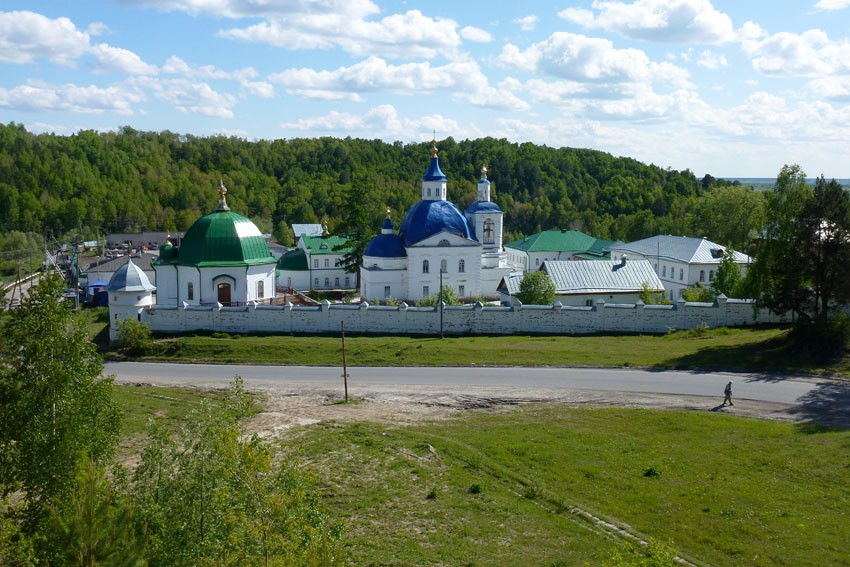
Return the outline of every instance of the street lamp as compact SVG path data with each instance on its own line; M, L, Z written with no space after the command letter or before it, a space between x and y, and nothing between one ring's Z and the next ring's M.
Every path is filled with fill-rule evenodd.
M439 272L440 276L440 280L439 299L438 305L440 312L440 339L444 338L443 315L443 276L444 270L441 263L440 271Z

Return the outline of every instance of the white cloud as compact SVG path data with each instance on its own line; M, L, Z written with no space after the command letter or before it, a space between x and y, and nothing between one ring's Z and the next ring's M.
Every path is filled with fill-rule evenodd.
M247 93L264 98L274 97L274 86L266 81L256 81L250 80L257 77L258 73L253 67L247 67L233 71L222 70L212 65L192 66L178 56L170 56L162 67L163 73L178 75L184 78L198 78L208 80L230 80L238 82L241 88Z
M850 6L850 0L819 0L814 7L819 10L829 11L842 10Z
M181 11L193 15L205 14L215 17L236 19L247 18L277 18L301 16L314 14L337 13L354 18L363 18L369 15L377 14L381 9L371 0L196 0L119 0L125 5L148 6L164 12Z
M460 30L460 36L464 39L475 42L484 43L488 43L493 41L493 38L491 34L485 30L471 26L466 26Z
M578 8L568 8L557 14L562 18L589 29L600 29L628 37L660 42L683 43L705 43L712 44L729 42L736 39L731 19L728 15L717 10L713 7L710 0L637 0L630 4L614 0L594 0L592 6L596 13L590 10Z
M514 19L513 22L519 24L521 31L533 31L539 18L535 15L526 16Z
M0 12L0 62L17 64L28 63L40 58L48 60L59 65L70 66L89 49L89 37L86 33L79 31L69 19L64 17L51 19L37 13L25 11Z
M102 22L92 22L86 29L86 33L90 36L98 36L105 35L111 32L111 30L108 25Z
M697 60L697 64L710 70L715 70L729 66L728 60L724 55L705 50L699 56Z
M281 124L281 128L315 134L345 132L351 133L364 132L371 136L377 135L382 138L394 140L401 139L407 140L414 139L430 140L432 136L431 132L436 131L450 135L459 135L462 131L455 120L439 115L424 116L413 119L400 117L395 107L385 104L374 107L363 114L342 113L333 111L323 116L299 119L295 122Z
M37 59L45 59L59 65L72 67L82 56L89 55L93 58L92 68L96 72L108 72L115 71L135 75L152 75L157 73L156 66L145 63L140 57L131 51L106 44L91 45L89 33L78 30L72 21L63 17L51 19L37 13L26 11L17 12L0 12L0 63L24 64L33 62ZM107 28L102 24L92 24L89 28L94 33L101 33Z
M438 91L448 91L478 106L516 110L527 108L526 104L504 89L498 90L491 87L475 61L469 60L451 62L443 66L433 66L428 62L393 65L378 57L371 57L350 67L341 67L333 71L317 70L308 68L290 69L270 75L269 80L284 87L289 94L321 100L348 100L358 102L363 100L363 93L388 92L399 94L418 94Z
M223 118L233 118L234 114L232 109L238 101L237 97L230 94L217 92L211 86L204 82L181 78L173 79L165 79L139 78L132 80L134 84L151 90L155 97L171 104L181 112L199 114L212 117Z
M461 39L454 21L447 19L426 17L419 10L412 10L402 14L394 14L377 21L354 19L339 13L327 13L290 18L268 20L245 28L235 28L218 32L221 37L246 41L265 43L288 49L327 49L336 46L355 56L380 55L390 57L431 57L448 54L460 45Z
M688 86L688 72L668 62L656 63L651 61L643 51L636 49L616 49L610 40L562 32L557 32L542 42L534 44L524 51L511 44L505 45L499 59L503 65L523 71L543 73L566 79L583 82L614 83L661 80L680 86Z
M139 91L115 86L103 88L94 85L80 86L72 84L54 85L39 83L32 83L9 89L0 89L0 107L29 111L65 111L77 113L94 113L113 112L124 115L133 114L133 104L144 101L144 96Z
M850 103L850 76L839 77L819 78L813 80L808 83L808 89L818 98L823 98L843 103Z
M753 68L764 75L787 77L813 77L834 74L842 74L850 72L850 42L846 39L839 42L832 42L824 31L815 29L799 34L781 32L767 37L761 40L749 40L742 43L743 50L750 57Z
M137 55L129 50L113 47L104 43L92 47L89 51L97 63L95 67L95 72L115 71L122 72L131 75L156 75L159 69L154 65L147 64Z

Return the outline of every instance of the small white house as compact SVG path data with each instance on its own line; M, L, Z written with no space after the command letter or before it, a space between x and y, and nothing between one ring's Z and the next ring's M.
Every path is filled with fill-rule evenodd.
M278 272L277 286L302 291L311 290L348 290L356 287L355 274L345 270L342 265L344 255L351 250L347 247L348 240L344 237L327 235L313 236L304 233L300 236L297 246L283 255L277 263Z
M670 299L675 300L680 297L683 289L698 284L707 287L711 286L720 263L726 251L725 247L703 238L695 238L679 236L660 235L625 244L617 244L611 248L611 258L616 262L624 255L628 256L629 262L640 259L648 260L663 283ZM751 258L745 254L735 251L733 256L743 276L751 262Z
M106 288L109 298L110 325L109 332L110 340L115 342L118 338L118 324L121 319L132 318L142 321L142 313L145 308L153 304L152 292L156 289L151 283L144 271L133 263L131 259L126 263L118 268L112 275Z

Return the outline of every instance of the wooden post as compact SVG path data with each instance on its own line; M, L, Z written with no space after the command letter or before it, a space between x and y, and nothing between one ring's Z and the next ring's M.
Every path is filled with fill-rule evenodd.
M346 359L345 342L344 325L344 321L341 321L341 330L342 352L343 372L342 376L344 379L344 384L345 400L346 404L349 400L348 391L348 384L347 379L348 377Z

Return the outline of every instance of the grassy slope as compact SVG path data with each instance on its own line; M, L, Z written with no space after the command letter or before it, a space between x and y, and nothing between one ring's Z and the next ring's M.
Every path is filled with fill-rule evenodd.
M569 511L574 505L615 523L627 524L639 535L671 542L682 555L700 563L723 565L840 565L850 561L845 539L850 525L850 472L846 456L850 432L817 431L787 424L689 412L547 406L492 413L471 413L445 423L392 428L372 424L350 425L327 424L302 431L298 451L322 479L324 501L349 523L348 549L355 564L408 565L420 564L561 565L599 564L615 545L598 530ZM644 476L651 467L661 476ZM482 489L477 495L469 490L475 484Z

